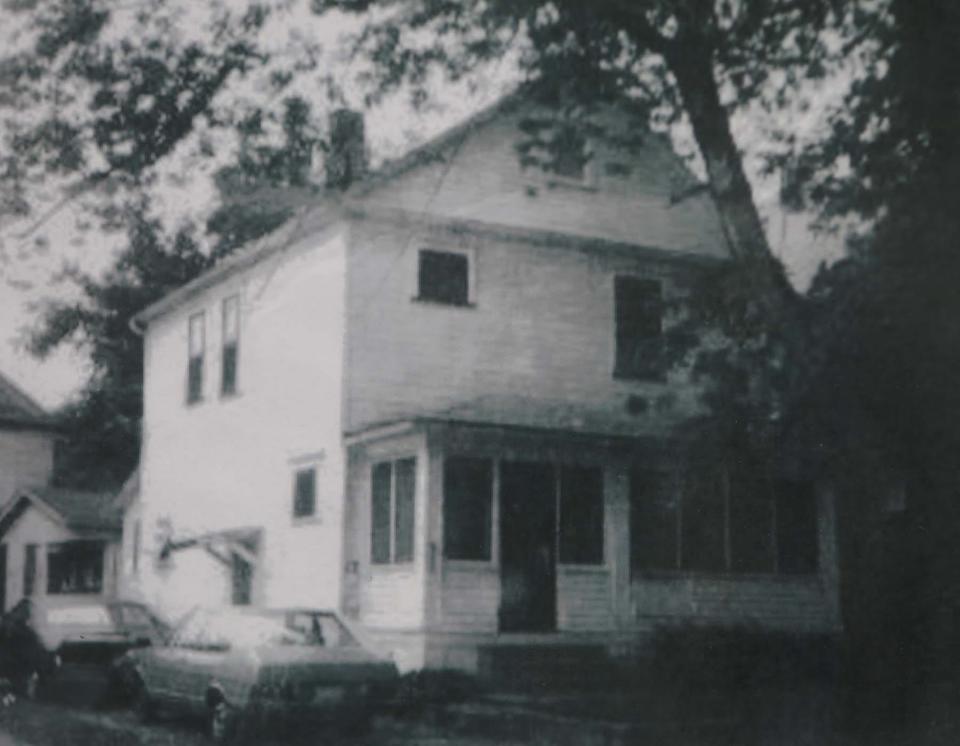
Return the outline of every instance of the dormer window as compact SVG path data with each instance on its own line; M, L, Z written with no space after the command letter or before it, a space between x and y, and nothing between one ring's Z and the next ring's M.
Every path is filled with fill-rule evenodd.
M203 372L205 341L205 314L201 311L190 316L188 324L188 350L187 393L187 404L198 403L202 399L203 389Z
M467 252L444 251L424 249L419 251L418 268L418 285L417 300L448 305L463 306L469 305L471 300L470 283L470 256Z

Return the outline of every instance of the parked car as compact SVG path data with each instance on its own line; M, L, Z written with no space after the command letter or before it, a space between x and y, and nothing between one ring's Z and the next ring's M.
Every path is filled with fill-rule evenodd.
M129 652L124 658L126 674L136 691L136 708L140 717L148 719L159 709L174 709L204 716L213 740L224 743L240 733L270 725L272 729L326 722L356 727L368 722L376 707L391 695L398 675L394 662L379 654L335 612L313 609L257 610L239 607L215 609L198 608L191 611L173 631L166 644Z
M158 643L169 633L169 626L145 605L123 600L92 600L75 596L42 596L22 599L0 619L0 675L9 680L19 695L34 699L40 691L54 687L61 691L72 683L92 698L94 694L107 696L114 672L113 663L130 649Z

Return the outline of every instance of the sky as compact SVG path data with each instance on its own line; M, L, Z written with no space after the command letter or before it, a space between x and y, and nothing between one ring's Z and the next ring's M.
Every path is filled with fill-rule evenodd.
M24 234L24 225L0 226L9 261L0 263L0 370L43 406L54 409L76 394L90 371L83 352L63 346L43 361L31 357L23 347L24 330L36 322L43 299L70 297L71 285L56 280L57 272L68 262L95 276L107 268L120 245L120 237L97 235L81 241L75 229L76 214L67 205L44 224L42 233L47 240L38 240L40 233ZM508 61L487 73L476 90L448 86L436 89L435 104L420 113L413 112L403 99L394 99L364 113L373 162L394 156L435 135L489 103L512 86L517 76ZM807 216L786 213L778 206L776 178L761 178L757 164L748 158L747 167L772 249L784 262L796 287L805 288L821 262L835 259L842 253L837 239L811 234ZM291 23L266 29L266 38L284 55L316 43L322 56L321 70L339 66L346 81L356 72L342 58L341 35L351 27L343 19L318 21L317 17L301 11ZM193 175L187 183L168 174L168 185L161 197L166 203L165 215L174 226L177 220L202 216L213 196L210 176L218 164L215 158L187 170ZM749 153L760 137L754 123L745 118L733 125L739 142ZM348 105L359 107L362 89L343 85ZM815 126L818 112L816 107L795 124L807 128ZM681 130L672 134L681 152L689 147L689 136ZM251 89L238 95L256 97L258 81L250 80ZM310 97L309 78L304 78L299 92ZM171 165L171 174L184 164L182 160ZM0 28L4 28L4 10L0 6ZM188 152L177 157L190 158Z

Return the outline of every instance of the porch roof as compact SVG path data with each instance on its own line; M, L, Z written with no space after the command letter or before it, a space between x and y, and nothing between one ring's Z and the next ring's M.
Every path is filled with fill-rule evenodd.
M121 526L121 511L114 505L114 495L107 493L86 492L69 489L45 486L18 490L0 512L0 535L1 537L29 506L33 506L49 517L65 526L78 534L119 533Z
M494 427L564 434L633 440L672 437L679 435L679 426L685 423L685 419L656 412L654 403L650 401L643 413L631 414L625 403L594 406L560 400L541 399L521 396L487 395L442 408L413 411L362 424L346 433L347 438L361 438L368 434L405 423L416 424L430 423Z

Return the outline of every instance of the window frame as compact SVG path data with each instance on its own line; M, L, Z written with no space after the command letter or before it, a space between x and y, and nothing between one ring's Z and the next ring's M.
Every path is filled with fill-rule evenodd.
M105 588L105 571L106 567L105 554L106 545L104 541L93 539L77 539L60 542L46 544L47 575L47 595L98 595L103 593ZM74 553L82 546L91 550L96 549L97 553L94 564L99 576L95 587L68 590L54 589L54 581L62 581L62 574L58 571L54 572L55 563L51 561L56 554L70 554L72 549Z
M186 401L187 405L194 405L202 403L204 399L205 377L206 339L206 314L204 309L188 314L187 321L188 328L187 341L187 360ZM195 352L194 322L199 330L199 351ZM195 387L194 382L195 378L197 382Z
M765 474L759 478L766 497L746 498L746 502L765 505L769 508L767 517L771 556L769 570L737 569L739 558L734 556L735 539L732 534L736 529L732 521L732 500L729 466L709 467L709 471L715 472L721 487L721 499L723 506L723 567L716 570L692 569L685 563L683 547L684 543L684 519L686 496L686 481L683 477L689 473L691 464L686 464L682 471L668 471L651 468L632 469L630 475L630 572L632 578L667 576L714 577L729 577L735 579L754 577L774 578L783 580L793 578L800 579L817 577L822 569L820 563L820 536L819 532L820 512L817 486L814 480L793 480ZM636 501L643 498L635 493L634 482L638 477L649 483L651 476L664 480L672 492L675 506L672 519L675 532L675 559L673 567L642 567L638 562L634 543L641 538L634 535ZM786 482L798 487L802 486L807 490L813 513L814 558L811 569L805 571L787 570L782 567L780 525L778 521L778 506L782 498L782 486Z
M666 367L661 359L664 351L664 334L666 326L666 312L667 284L663 278L657 276L625 273L613 274L612 286L613 306L613 354L612 377L617 380L645 383L665 383L667 379ZM621 328L622 308L621 293L620 288L628 284L656 286L659 292L659 299L657 303L659 307L658 333L642 337L629 335L626 330ZM624 362L629 356L624 348L625 338L629 338L630 351L635 351L640 346L654 348L654 353L658 359L646 364L641 371L637 364Z
M370 543L367 557L370 567L375 568L410 567L417 562L417 516L418 460L416 455L411 455L377 460L370 463L369 470L370 478L369 501L369 527L368 538ZM410 504L410 555L398 558L397 546L400 527L398 505L398 486L400 481L397 477L399 464L409 464L412 473ZM389 465L388 517L387 528L387 546L386 559L380 559L377 553L375 510L375 474L378 469Z
M239 395L239 354L242 318L242 310L241 297L239 293L235 293L224 298L221 303L221 346L220 369L220 395L223 399ZM228 328L228 308L231 304L234 308L234 328L231 334ZM232 350L232 367L227 368L228 354ZM228 388L227 370L232 370L232 377Z
M557 469L556 508L557 516L556 547L557 565L578 568L604 568L607 564L607 547L609 543L606 530L607 508L606 504L607 486L603 466L572 463L559 463ZM599 547L597 547L599 554L596 558L586 559L571 556L569 546L566 552L564 542L568 535L565 529L565 479L574 472L589 472L599 478Z
M438 246L434 241L421 246L414 255L412 302L449 308L476 308L476 252L473 247L455 246ZM465 302L450 302L429 297L423 295L421 285L421 258L424 253L443 254L455 255L465 257L467 268L466 297Z
M443 493L442 520L443 526L441 552L443 561L447 563L459 563L489 565L495 563L496 557L494 547L496 511L499 463L497 459L486 456L453 453L445 455L443 461ZM448 553L448 527L450 515L447 511L452 510L448 501L450 475L448 471L449 465L454 462L471 462L475 465L484 464L489 470L489 493L486 497L486 524L483 532L486 543L486 556L470 557L451 557Z

